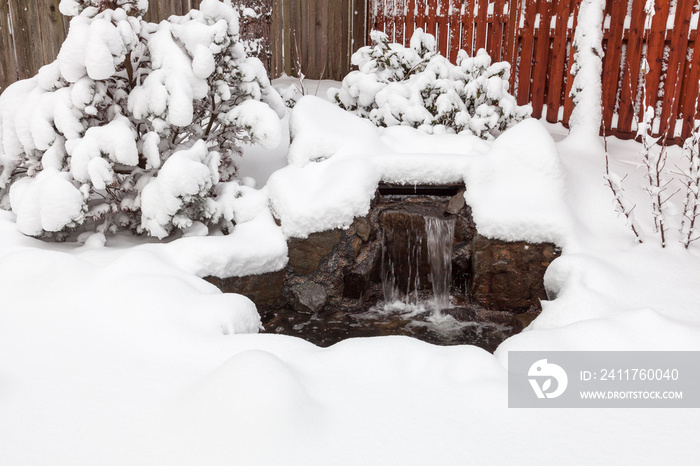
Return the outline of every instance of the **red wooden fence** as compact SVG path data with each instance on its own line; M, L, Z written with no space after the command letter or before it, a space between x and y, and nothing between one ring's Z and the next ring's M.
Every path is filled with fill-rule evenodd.
M512 63L511 87L520 104L532 103L534 117L545 116L548 121L568 123L573 104L567 97L571 89L572 79L570 72L574 51L572 44L580 0L370 0L369 27L385 31L393 41L408 44L413 31L419 27L436 36L441 53L453 60L460 48L472 55L480 48L486 48L495 62L504 60ZM655 14L649 26L645 28L644 0L607 0L604 30L603 94L604 110L603 120L608 133L634 137L637 117L642 101L642 81L639 76L642 62L646 57L652 69L646 79L647 103L657 109L659 134L667 129L671 136L687 137L697 116L698 81L700 77L700 47L696 47L699 0L656 0Z

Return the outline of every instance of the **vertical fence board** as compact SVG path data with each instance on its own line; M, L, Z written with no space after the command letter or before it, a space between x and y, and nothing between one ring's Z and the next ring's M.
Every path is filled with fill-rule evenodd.
M329 18L331 13L337 14L341 14L347 18L347 13L342 13L342 6L345 2L341 0L330 5L329 2L321 0L315 2L315 11L313 11L315 31L315 41L316 45L311 52L315 57L316 68L320 68L321 70L319 77L324 77L331 73L339 73L339 62L337 59L337 54L332 53L328 53ZM338 42L337 47L339 50L342 44ZM341 19L337 15L336 18Z
M507 34L505 42L504 60L509 62L511 65L510 89L515 92L515 80L517 72L517 60L519 21L522 3L517 0L509 0L508 23L506 30L506 34Z
M373 15L372 29L380 30L384 31L386 27L384 13L384 0L375 0L371 2L372 17Z
M284 69L284 73L289 76L293 75L294 52L291 38L293 30L292 20L293 16L292 15L294 11L293 6L295 0L283 0L283 16L282 20L283 28L283 49Z
M405 40L408 44L412 36L415 29L415 19L417 0L406 0L407 3L406 8L406 15L405 36Z
M449 0L438 0L438 7L437 25L438 37L438 49L443 52L445 56L449 56L448 49L449 30L448 25L449 15L448 17L449 4Z
M322 65L318 61L319 56L318 51L319 47L317 46L320 33L320 19L318 15L318 3L323 2L323 0L305 0L308 6L306 19L308 24L309 34L308 39L305 43L305 50L307 61L308 71L318 70L319 72L317 76L320 77ZM337 5L337 2L333 2Z
M342 0L342 8L339 14L342 14L342 31L341 40L339 45L340 53L336 54L336 68L335 75L343 74L343 64L348 63L352 52L348 44L350 43L351 37L350 30L351 26L349 13L351 0ZM325 47L328 49L331 43L329 35L326 38L328 46ZM326 77L334 75L326 73ZM329 18L329 23L332 22L332 18Z
M58 8L60 0L45 0L38 3L37 7L38 23L35 25L40 33L40 42L39 46L42 52L40 66L54 61L66 36L67 31L64 27L63 17Z
M550 4L548 0L538 0L536 8L539 15L539 26L537 30L536 41L534 48L534 56L531 85L531 100L533 107L533 117L537 118L541 118L544 102L545 92L547 77L547 73L550 39Z
M632 128L632 122L635 117L635 103L638 92L639 74L642 57L642 46L644 38L644 25L645 19L644 8L644 4L640 2L634 2L631 13L630 22L630 27L628 36L625 61L622 65L626 70L623 77L622 88L620 92L620 103L618 111L619 115L617 127L617 130L626 133L630 132Z
M616 99L618 88L620 65L621 49L623 40L624 28L624 23L627 6L626 2L617 1L612 3L610 13L610 27L604 31L604 46L605 54L603 60L603 82L602 98L604 103L603 110L603 121L606 128L612 128L611 124L615 110Z
M449 34L450 36L448 50L448 56L451 61L455 61L458 52L460 48L460 23L459 19L461 2L458 0L451 0L450 3L449 19L450 27Z
M503 35L503 12L505 0L494 0L494 6L488 44L488 49L494 62L501 61L501 47Z
M161 14L160 7L160 2L157 0L149 0L149 7L147 12L144 16L144 20L151 22L158 22L163 19Z
M524 24L522 30L522 46L520 54L520 63L518 81L518 91L517 100L519 105L524 105L530 102L531 77L531 73L533 57L533 51L535 28L536 4L535 0L526 0L525 7Z
M367 30L366 24L368 13L366 6L365 0L352 0L354 12L353 19L353 37L351 54L357 51L361 47L365 45ZM349 72L350 59L346 60L347 69Z
M436 35L437 13L437 0L428 0L427 5L427 17L425 18L426 24L426 31L431 34Z
M690 71L688 75L688 88L685 99L683 112L684 118L681 138L686 139L689 135L695 125L695 121L698 117L698 103L700 88L700 45L696 36L694 43L692 59L690 65Z
M488 10L489 0L478 0L478 5L477 22L476 29L475 52L482 48L486 47L487 24L488 14Z
M662 132L667 130L670 138L673 138L681 95L682 80L688 45L688 36L690 21L694 0L678 0L677 2L673 32L670 45L670 50L664 96L665 100L661 114L661 122Z
M416 8L415 23L415 29L422 28L425 32L427 29L426 21L427 5L429 0L415 0L417 9Z
M384 31L387 35L389 39L389 43L394 41L394 21L392 8L393 6L393 0L381 0L379 8L383 10L384 22Z
M43 53L41 46L40 31L36 29L39 22L37 3L24 1L12 0L10 7L18 69L18 74L20 79L25 79L33 76L40 67L44 64Z
M461 44L461 48L465 50L470 56L474 56L473 39L473 26L474 20L473 16L476 0L467 0L462 4L461 21L462 25Z
M568 41L570 45L569 50L566 86L565 92L566 98L564 102L564 113L562 122L568 125L570 116L573 110L573 102L569 97L571 93L574 78L571 72L574 61L575 49L573 45L575 31L577 26L579 10L582 0L572 0L573 13L572 18L572 28L568 29L567 36L568 34Z
M568 0L563 2L556 2L552 5L555 9L556 22L555 27L552 48L552 64L549 76L549 83L547 93L547 113L546 117L547 121L552 122L558 121L559 109L562 103L562 92L564 81L567 38L567 24L569 17L571 4Z
M661 79L664 57L663 57L665 45L666 25L668 17L670 4L670 0L657 0L655 4L655 13L653 17L649 39L647 58L650 68L650 70L646 77L646 97L643 107L652 106L654 109L658 100L658 92Z
M334 37L333 41L327 42L324 48L328 50L328 63L318 63L317 72L312 75L317 78L337 75L340 74L340 54L343 53L343 46L341 39L341 27L339 23L342 21L341 15L343 15L342 6L342 1L328 2L323 2L323 0L319 0L319 2L328 3L326 10L328 17L324 26L326 30L327 37Z
M9 21L9 3L6 1L0 1L0 92L4 91L4 89L18 79L17 69L17 65L15 60L13 39Z
M402 44L407 45L410 38L406 38L405 33L406 14L407 4L407 0L395 0L395 12L396 16L395 20L396 34L396 42Z
M279 77L284 71L284 13L283 6L284 0L274 0L272 11L271 38L271 61L270 76L273 78Z

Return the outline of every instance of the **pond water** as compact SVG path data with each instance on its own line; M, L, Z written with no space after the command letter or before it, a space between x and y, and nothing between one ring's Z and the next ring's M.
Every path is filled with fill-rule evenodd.
M322 347L326 347L348 338L402 335L416 338L429 343L440 345L456 345L467 344L479 346L492 353L502 341L521 330L512 313L487 310L471 304L456 305L442 309L436 308L431 299L418 305L399 302L388 305L381 302L366 309L350 309L341 307L312 314L307 314L285 310L269 312L263 315L264 332L288 335L302 338Z

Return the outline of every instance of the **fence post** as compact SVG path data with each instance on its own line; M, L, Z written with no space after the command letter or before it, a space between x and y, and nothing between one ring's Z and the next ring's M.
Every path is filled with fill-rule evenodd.
M274 0L272 10L271 37L271 64L270 75L272 79L278 77L284 72L285 50L284 36L285 32L284 9L284 0Z
M9 3L6 1L0 1L0 92L4 91L4 89L18 79L17 69L17 64L15 60L15 48L9 22Z
M17 0L10 0L10 15L13 27L14 38L18 69L18 74L20 79L25 79L33 76L40 67L45 64L40 36L37 2L33 1Z

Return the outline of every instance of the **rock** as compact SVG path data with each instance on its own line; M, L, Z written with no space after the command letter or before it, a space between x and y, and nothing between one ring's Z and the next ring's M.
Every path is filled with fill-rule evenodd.
M458 215L465 206L464 189L450 199L446 208L446 212L453 215Z
M293 269L296 274L305 275L309 275L313 272L318 269L322 259L331 253L340 240L342 235L341 230L336 229L312 234L304 239L294 238L290 239L288 244L289 256L289 266Z
M263 274L240 277L232 277L223 279L216 277L206 277L205 279L219 288L225 293L234 293L241 294L249 298L255 303L259 310L263 310L269 308L279 306L282 301L282 293L285 276L285 270Z
M381 243L375 242L371 247L365 248L357 257L354 264L344 273L344 286L343 297L351 299L362 299L366 292L371 288L372 282L380 280L379 273L381 254Z
M525 312L514 315L513 320L515 333L519 333L527 327L535 320L535 318L539 316L542 310L536 309L534 307Z
M321 310L326 304L328 297L324 287L322 285L312 282L305 282L293 286L291 290L293 297L293 306L294 310L301 313L312 314Z
M356 218L353 224L355 228L356 234L363 242L369 241L372 231L371 226L367 218L362 217Z
M526 311L533 305L539 305L539 301L547 298L543 281L544 274L548 265L559 253L555 246L549 243L531 244L524 242L508 242L489 239L478 234L472 242L471 273L472 271L470 293L474 301L485 308L496 310Z

